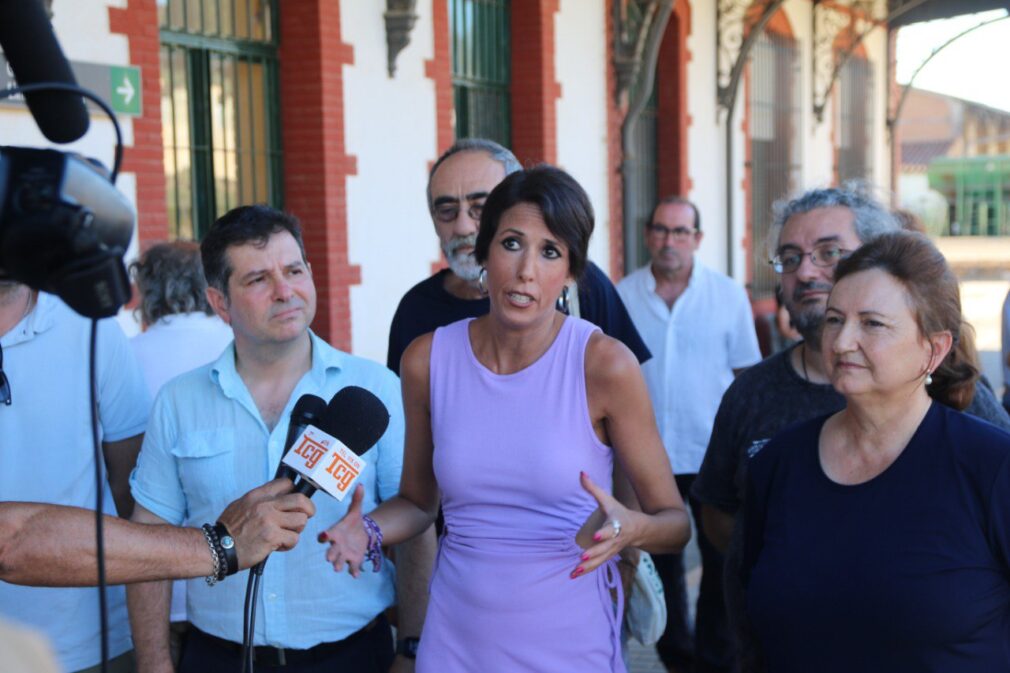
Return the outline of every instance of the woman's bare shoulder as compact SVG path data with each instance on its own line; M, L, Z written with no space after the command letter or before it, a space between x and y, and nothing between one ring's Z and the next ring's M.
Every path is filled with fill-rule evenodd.
M640 375L640 366L637 359L630 349L622 342L599 331L592 334L586 347L586 372L589 383L609 386L617 383L621 383Z
M427 380L429 375L430 359L434 332L429 332L414 339L405 350L401 358L401 380Z

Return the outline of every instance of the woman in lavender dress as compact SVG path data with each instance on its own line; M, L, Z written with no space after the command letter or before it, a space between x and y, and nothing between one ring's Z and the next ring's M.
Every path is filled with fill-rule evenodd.
M433 522L441 498L445 521L417 663L418 672L535 671L625 672L620 649L620 587L615 557L626 545L661 553L680 551L689 536L688 520L661 442L638 362L629 350L591 324L555 310L566 285L582 273L594 220L587 195L571 177L557 168L539 167L510 175L487 197L474 256L484 266L481 281L490 298L490 314L454 323L415 340L404 353L402 369L407 435L400 495L371 512L366 525L354 504L345 519L329 529L327 558L339 571L346 564L357 574L377 526L388 545L419 534ZM615 455L635 491L642 511L627 510L610 493Z

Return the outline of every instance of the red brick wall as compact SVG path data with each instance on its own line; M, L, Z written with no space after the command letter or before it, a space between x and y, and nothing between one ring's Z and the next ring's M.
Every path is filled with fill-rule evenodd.
M436 157L433 157L432 162L454 142L453 116L454 108L451 67L450 40L450 29L448 17L448 0L432 0L434 58L425 61L425 75L432 80L434 84L436 111Z
M674 193L686 197L691 187L688 171L688 128L691 122L687 110L688 91L687 76L687 64L690 60L690 54L687 48L687 38L690 34L690 5L684 0L675 3L674 10L663 36L657 63L657 77L656 81L658 113L657 118L657 183L660 198Z
M450 29L448 15L448 0L432 0L434 58L425 61L425 75L433 80L435 96L436 142L436 154L429 162L429 170L439 155L450 147L454 141L454 105L452 81L452 71L450 45ZM435 245L436 260L431 263L431 274L447 267L445 260Z
M313 328L323 338L342 350L351 350L350 287L361 282L360 267L349 264L346 177L357 174L356 157L347 154L345 144L343 66L354 62L353 47L341 41L340 3L332 0L285 0L280 13L280 62L282 139L284 150L284 184L286 208L302 220L309 260L312 264L318 295L318 309Z
M555 79L555 16L559 8L559 0L513 0L511 12L511 112L512 150L522 164L529 165L544 162L553 164L557 162L556 102L561 94L561 86Z
M127 7L109 9L110 32L125 35L129 40L129 63L141 69L142 116L133 118L133 145L124 148L122 170L136 175L136 196L138 216L138 241L144 247L154 241L167 240L169 232L167 216L161 116L160 65L160 42L156 0L128 0Z
M623 157L621 134L621 128L625 114L618 106L616 98L616 89L617 83L614 62L614 23L613 4L622 0L610 0L606 5L606 47L607 161L609 216L610 223L609 232L610 253L609 272L612 279L616 281L624 276L623 211L623 186L620 168Z

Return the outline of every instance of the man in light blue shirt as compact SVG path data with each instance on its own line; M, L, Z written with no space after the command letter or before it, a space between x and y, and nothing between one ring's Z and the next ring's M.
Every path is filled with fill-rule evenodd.
M9 281L0 281L0 448L0 499L94 508L96 497L92 444L88 370L91 321L76 314L58 298ZM132 507L128 483L147 420L149 401L143 380L125 336L114 319L98 322L96 364L100 435L109 482L104 491L103 512L128 516ZM7 619L33 627L47 635L64 671L81 671L98 665L100 658L99 594L95 588L33 588L0 582L0 613ZM109 643L110 671L130 664L130 638L123 587L108 588Z
M403 418L398 379L383 366L335 350L308 330L316 310L316 294L296 219L266 206L245 206L231 211L216 221L201 246L209 300L218 315L234 329L234 342L217 360L167 383L155 403L149 429L131 484L137 503L135 521L179 524L212 520L229 500L272 477L280 461L292 408L301 396L309 393L328 399L346 385L362 386L377 395L390 410L390 425L376 446L362 456L368 465L360 477L367 494L362 508L366 512L398 491L402 462ZM287 554L275 555L265 567L254 640L259 665L286 663L287 671L304 671L324 666L328 671L386 672L392 659L391 631L381 613L394 601L393 571L389 564L354 579L347 573L335 573L324 557L324 549L305 540ZM243 572L213 587L194 579L187 586L187 610L193 627L179 671L235 670L240 666L243 604L247 575ZM143 671L170 671L168 647L169 582L130 586L128 594L139 668ZM316 496L317 513L303 533L310 539L346 514L350 498L341 503L323 494Z

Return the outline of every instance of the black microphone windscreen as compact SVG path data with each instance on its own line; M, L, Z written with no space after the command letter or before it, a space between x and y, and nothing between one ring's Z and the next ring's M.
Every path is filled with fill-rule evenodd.
M311 394L304 394L297 401L291 413L292 421L300 421L303 419L316 419L322 416L327 407L326 401L321 397Z
M49 83L78 84L58 43L42 3L38 0L0 0L0 45L19 85ZM66 91L40 91L25 94L27 105L40 131L51 141L57 143L70 143L82 137L88 129L90 120L81 96Z
M363 454L378 442L387 429L390 419L389 412L381 400L368 390L355 386L347 386L339 391L333 396L320 420L319 428L336 438L357 455Z

